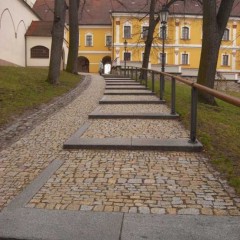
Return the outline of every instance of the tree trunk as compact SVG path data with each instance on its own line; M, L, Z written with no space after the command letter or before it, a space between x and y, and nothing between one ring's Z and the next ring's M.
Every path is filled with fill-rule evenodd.
M149 17L149 24L147 37L145 43L144 57L143 58L142 68L148 68L149 60L151 49L152 44L153 40L153 36L155 28L159 20L159 18L155 19L154 14L155 16L155 12L156 0L151 0L150 6Z
M79 30L78 19L79 1L81 0L70 0L69 3L69 50L67 64L66 71L76 74L78 72L77 65L78 58L79 38Z
M233 4L234 0L222 0L218 12L217 11L217 5L216 0L203 0L203 29L202 48L198 76L197 83L201 84L210 88L214 88L214 84L217 65L220 46L222 37L228 21ZM211 104L215 104L215 100L213 96L210 95L203 92L199 92L199 100L206 103Z
M55 85L59 83L60 68L61 64L62 53L64 34L65 18L67 6L65 2L65 0L55 0L54 15L53 27L52 32L52 39L51 50L50 63L48 76L48 80L50 83Z

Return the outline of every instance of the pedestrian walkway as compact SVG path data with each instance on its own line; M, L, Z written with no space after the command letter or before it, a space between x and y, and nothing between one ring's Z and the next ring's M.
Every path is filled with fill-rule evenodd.
M114 136L130 137L134 134L139 138L160 137L169 135L187 137L188 133L177 120L169 119L160 119L165 122L164 131L158 132L158 119L147 119L138 116L136 120L127 118L128 113L149 114L164 114L171 111L163 104L138 104L134 103L120 104L100 104L106 86L103 77L96 75L91 75L91 85L73 101L66 106L50 116L19 140L0 152L0 210L0 238L25 239L155 239L189 239L189 235L194 239L239 239L240 229L240 199L221 177L212 169L207 158L204 153L172 151L113 149L63 149L63 144L82 127L85 126L84 137L102 139ZM89 118L94 113L100 115L105 113L126 114L121 118L107 117ZM176 122L175 126L179 131L172 131L172 121Z
M88 117L94 120L88 122L77 131L64 145L64 149L80 149L93 148L133 150L157 150L180 151L201 151L202 145L197 141L193 143L189 142L189 133L183 127L178 120L179 115L170 113L170 109L165 106L165 101L158 98L149 90L143 90L139 87L143 87L140 83L133 80L121 78L113 78L108 76L105 80L106 83L106 90L103 97L98 103L103 107L98 107ZM122 86L136 86L136 89L122 89ZM115 86L114 93L107 88L110 84ZM121 106L121 110L119 113L119 106ZM108 112L103 113L106 108ZM109 112L111 104L113 106ZM141 111L145 108L145 112ZM131 108L131 114L129 111Z

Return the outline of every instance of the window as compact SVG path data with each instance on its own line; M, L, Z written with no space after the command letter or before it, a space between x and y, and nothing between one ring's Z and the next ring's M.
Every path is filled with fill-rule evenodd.
M106 46L110 47L112 44L112 36L106 36Z
M224 54L222 57L222 65L225 66L229 66L229 55Z
M229 39L229 29L225 29L222 40L228 41Z
M93 46L93 38L92 34L87 34L86 36L86 40L85 45L89 47L89 46Z
M124 26L124 38L131 38L131 26Z
M124 52L124 61L130 61L131 59L131 53L129 52Z
M187 65L189 61L189 55L185 53L183 54L182 55L182 59L181 63L184 65Z
M159 38L162 39L163 39L163 27L161 26L159 30ZM168 38L167 37L167 27L165 27L164 39Z
M142 38L145 39L147 38L148 32L149 27L147 26L143 26L142 29Z
M31 49L31 58L49 58L49 49L43 46L36 46L32 48Z
M182 30L182 39L186 39L184 40L189 39L190 39L189 32L189 28L187 27L183 27Z
M163 56L163 53L160 53L159 56L159 61L161 64L164 56L164 62L166 65L167 61L167 57L166 59L167 56L165 52Z

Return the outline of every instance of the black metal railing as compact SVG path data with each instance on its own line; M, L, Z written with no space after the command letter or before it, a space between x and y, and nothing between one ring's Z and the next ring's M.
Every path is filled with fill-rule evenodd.
M168 77L171 81L171 114L174 115L176 114L176 81L183 83L191 87L191 107L190 130L190 143L196 143L197 129L197 113L198 95L198 91L204 92L217 98L223 101L239 107L240 107L240 98L234 97L215 90L202 85L172 74L167 73L154 70L140 68L138 67L127 66L126 68L122 68L121 66L117 66L112 68L112 73L114 74L126 76L136 80L145 85L148 86L148 80L151 79L151 91L154 92L155 88L155 77L157 74L160 75L159 81L160 83L159 94L160 100L164 100L165 77Z

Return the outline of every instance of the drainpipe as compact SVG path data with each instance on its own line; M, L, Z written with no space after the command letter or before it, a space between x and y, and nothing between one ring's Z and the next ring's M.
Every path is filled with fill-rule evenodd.
M27 67L27 37L25 33L25 67Z

